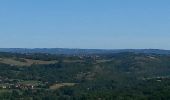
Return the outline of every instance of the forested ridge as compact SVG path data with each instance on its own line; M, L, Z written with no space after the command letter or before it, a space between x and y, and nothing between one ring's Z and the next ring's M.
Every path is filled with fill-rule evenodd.
M35 53L28 54L10 53L6 53L0 52L0 99L3 100L67 100L170 100L170 55L153 54L135 53L132 52L100 54L86 55L60 55ZM31 62L30 66L26 63Z

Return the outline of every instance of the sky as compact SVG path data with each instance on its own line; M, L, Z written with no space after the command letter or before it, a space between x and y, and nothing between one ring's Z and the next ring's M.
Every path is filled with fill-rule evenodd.
M77 48L100 49L170 49L170 0L0 0L0 48Z

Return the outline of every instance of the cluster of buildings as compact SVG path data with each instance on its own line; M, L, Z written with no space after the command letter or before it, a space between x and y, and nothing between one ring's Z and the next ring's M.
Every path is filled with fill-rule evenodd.
M5 84L0 84L0 88L3 89L34 89L34 85L28 84L15 84L3 83Z
M0 77L0 88L3 89L34 89L36 86L32 84L28 84L20 83L22 81L20 80L11 79Z

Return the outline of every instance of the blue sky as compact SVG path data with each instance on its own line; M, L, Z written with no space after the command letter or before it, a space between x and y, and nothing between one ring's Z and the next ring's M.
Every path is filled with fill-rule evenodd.
M151 48L156 49L170 49L170 0L0 0L0 47L3 48L43 48L91 48L114 49L147 49Z

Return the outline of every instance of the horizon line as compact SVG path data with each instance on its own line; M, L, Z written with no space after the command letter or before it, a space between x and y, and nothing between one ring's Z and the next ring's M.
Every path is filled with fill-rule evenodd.
M156 48L123 48L119 49L121 48L117 49L119 48L111 49L109 49L105 48L107 49L103 48L66 48L54 47L48 48L50 47L38 47L34 48L26 47L14 47L16 48L12 47L10 47L6 48L8 47L2 48L0 46L0 49L78 49L82 50L80 49L91 50L170 50L170 49L166 49Z

